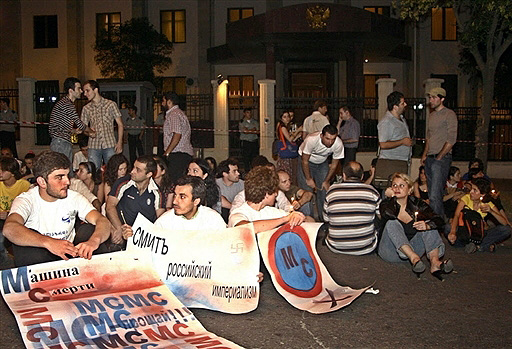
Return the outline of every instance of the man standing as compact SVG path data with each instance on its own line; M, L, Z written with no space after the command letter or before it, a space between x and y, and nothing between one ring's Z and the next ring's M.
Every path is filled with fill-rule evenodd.
M323 206L325 199L326 192L330 186L330 182L335 172L339 162L344 156L344 147L342 142L337 135L337 129L332 125L326 125L321 132L317 132L309 135L304 141L299 150L299 155L301 155L301 167L298 172L298 182L300 187L305 190L311 190L316 191L316 200L319 217L319 219L323 219ZM332 160L329 165L328 158L332 153Z
M446 95L445 89L438 87L432 89L429 93L429 99L430 107L434 110L429 116L425 147L422 156L421 160L425 167L426 172L430 205L435 212L442 216L444 215L443 198L443 191L452 161L452 148L457 139L457 117L454 111L445 107L444 102Z
M412 141L410 137L409 130L405 119L402 114L407 105L403 94L397 91L393 91L387 98L388 110L384 116L378 124L378 133L380 150L379 159L401 160L402 161L409 162L411 154L412 145Z
M371 185L362 183L364 170L359 162L349 162L343 166L343 182L332 185L327 193L324 209L324 221L329 223L329 231L326 239L326 243L330 250L337 253L356 255L363 255L371 252L377 247L377 230L374 225L375 216L380 202L380 196L376 189Z
M108 239L110 225L107 219L103 216L79 193L69 190L69 175L70 161L64 154L51 151L46 151L37 156L33 169L38 186L20 195L13 201L10 213L4 225L4 234L13 244L14 259L17 267L63 259L67 260L68 256L85 258L90 259L93 253L109 252L103 242ZM90 223L81 225L75 233L75 226L76 214L83 221Z
M351 161L355 161L356 157L356 151L357 151L360 134L360 126L359 121L352 116L347 106L342 106L339 110L339 120L337 126L339 133L338 132L339 137L342 141L345 148L345 155L343 163L346 164Z
M95 138L90 137L88 150L89 160L95 164L97 169L101 168L102 163L107 163L111 156L122 152L124 127L121 113L116 103L101 96L99 92L99 84L94 80L85 81L84 88L84 93L89 102L82 110L81 120L88 126L95 131ZM117 124L118 128L117 133L118 133L117 142L114 133L114 120Z
M257 166L248 173L246 179L246 202L230 214L228 227L232 227L253 222L255 232L260 232L272 229L289 222L292 227L300 224L305 221L305 216L301 212L295 211L289 212L273 207L277 196L279 179L275 171L263 166Z
M315 111L309 116L304 120L303 127L303 132L302 136L304 140L308 134L322 131L325 126L329 124L329 120L326 116L327 110L328 110L326 102L322 100L316 100L314 107Z
M240 122L239 127L240 132L241 150L245 168L246 172L250 170L252 160L255 156L259 155L259 122L252 118L252 108L245 108L243 111L243 118Z
M50 150L66 155L71 163L73 159L71 135L74 133L84 132L92 137L94 136L94 132L84 124L77 114L74 103L76 99L80 98L82 91L80 80L73 77L68 77L64 82L63 89L66 94L63 98L56 103L51 112L49 124L49 132L52 139L50 145Z
M244 190L244 181L240 179L240 174L238 168L238 163L234 158L229 158L219 163L217 171L219 178L215 179L219 188L219 192L221 197L222 214L223 218L227 221L232 204L235 197L239 192Z
M153 223L165 210L162 194L152 177L157 171L157 164L151 155L145 155L140 157L135 161L131 172L130 177L126 176L117 180L112 187L107 200L106 210L108 218L112 224L115 230L112 236L112 241L116 244L123 244L123 233L132 226L139 212Z
M143 119L137 116L137 107L133 105L128 107L128 114L129 116L126 120L125 124L128 135L128 143L129 149L130 163L133 164L138 156L144 155L143 147L142 142L142 138L144 134L144 128L145 124Z
M16 122L18 121L18 117L17 113L13 110L9 108L10 102L9 98L0 98L0 121L4 121L9 123L0 123L0 148L7 147L12 151L14 157L18 158L16 146L16 136L15 138Z
M191 133L191 129L189 121L184 112L180 109L178 104L179 98L177 94L173 92L166 92L162 99L162 106L167 109L164 125L164 151L163 156L167 158L168 167L171 172L171 178L173 183L180 177L184 175L191 160L194 154L190 139Z

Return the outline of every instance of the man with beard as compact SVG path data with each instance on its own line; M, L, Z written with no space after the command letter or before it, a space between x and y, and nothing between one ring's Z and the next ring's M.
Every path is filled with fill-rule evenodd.
M6 238L12 241L15 263L17 267L77 257L90 259L93 254L109 252L103 243L108 239L110 225L107 219L94 208L85 197L74 191L68 190L70 161L64 154L51 151L45 151L36 158L33 170L38 186L20 195L13 201L9 215L6 220L3 231ZM81 225L75 233L75 222L77 213L80 219L89 223Z

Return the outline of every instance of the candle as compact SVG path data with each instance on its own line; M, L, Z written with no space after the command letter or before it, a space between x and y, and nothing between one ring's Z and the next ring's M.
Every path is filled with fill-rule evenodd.
M417 210L414 214L415 216L414 220L416 223L417 220L418 212Z

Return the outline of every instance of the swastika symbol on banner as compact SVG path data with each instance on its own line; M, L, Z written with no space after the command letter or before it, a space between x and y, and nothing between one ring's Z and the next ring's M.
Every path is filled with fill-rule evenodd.
M234 244L236 243L231 244L231 248L232 254L236 253L243 252L243 245L245 245L241 242L237 242L239 243Z

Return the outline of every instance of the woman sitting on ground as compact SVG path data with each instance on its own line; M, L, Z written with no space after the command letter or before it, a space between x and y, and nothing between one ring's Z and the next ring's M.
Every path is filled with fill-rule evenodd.
M458 200L463 197L466 193L463 182L461 180L461 173L459 167L451 166L449 170L449 175L446 184L443 199L444 208L446 217L450 220L450 225L454 215L455 211L458 204Z
M206 206L211 208L215 210L219 213L221 213L220 193L211 169L207 161L199 158L194 158L190 163L188 167L188 175L202 178L206 185Z
M417 179L414 183L414 195L415 197L423 199L428 205L429 203L429 199L427 181L425 170L425 166L420 166L419 171L419 175Z
M129 163L127 159L124 155L120 154L114 154L107 163L103 177L103 191L105 196L103 202L105 202L111 190L112 186L116 180L125 176L129 173Z
M428 204L412 195L413 187L413 182L406 174L396 173L392 176L392 186L386 190L386 197L380 205L380 211L383 221L384 229L379 246L378 253L381 258L389 262L399 262L407 259L411 262L413 271L418 276L425 271L426 267L421 258L425 253L430 261L430 273L442 281L442 274L450 273L453 269L453 264L450 259L441 261L445 251L445 246L438 232L444 224L443 219L434 213Z
M77 178L83 182L87 187L91 193L95 195L99 201L101 206L104 201L105 196L103 192L103 187L101 184L96 167L93 162L87 161L89 162L81 162L78 169L77 174Z
M471 181L471 191L460 199L459 203L455 212L455 218L452 222L450 231L447 237L448 241L456 246L465 246L466 253L472 253L476 251L485 251L494 252L496 248L496 243L500 242L511 236L512 229L508 224L507 220L490 199L491 186L491 182L483 178L478 178ZM458 230L459 218L464 208L468 208L478 212L484 221L484 236L479 246L465 238L467 237L458 236ZM488 221L493 221L494 228L488 225Z
M165 203L165 209L169 210L173 208L174 191L174 185L170 176L167 165L163 158L159 156L154 156L154 159L157 165L157 173L153 177L153 179L159 188L162 193L163 199Z

